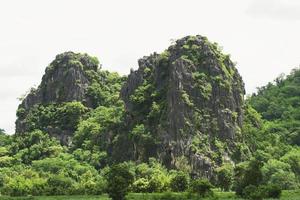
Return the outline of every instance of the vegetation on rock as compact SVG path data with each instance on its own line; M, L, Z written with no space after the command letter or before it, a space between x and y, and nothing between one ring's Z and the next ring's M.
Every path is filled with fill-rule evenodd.
M218 45L201 36L188 36L177 41L161 54L155 53L139 60L139 68L125 77L101 69L98 59L89 55L70 52L59 54L46 70L39 87L32 90L22 101L17 111L16 135L8 135L0 128L0 194L14 196L39 195L96 195L107 193L114 199L122 200L128 192L143 193L154 193L155 199L191 199L201 197L214 197L213 188L219 188L224 191L234 190L238 196L250 199L279 198L282 190L299 189L300 179L300 103L300 70L296 69L286 76L281 76L267 86L259 88L257 93L250 96L244 101L244 84L229 55L224 55ZM174 194L169 191L182 193Z

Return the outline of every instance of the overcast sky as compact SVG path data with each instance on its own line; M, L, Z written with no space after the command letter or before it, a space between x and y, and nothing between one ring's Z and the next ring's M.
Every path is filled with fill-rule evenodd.
M300 0L294 0L147 0L28 0L0 0L0 6L0 128L4 128L9 133L14 133L15 112L19 103L17 99L31 87L39 84L45 68L54 58L56 54L66 51L85 52L98 57L104 68L124 74L128 74L131 68L136 69L138 59L155 51L160 52L169 47L171 39L178 39L184 36L198 34L207 36L209 40L220 43L225 52L230 54L233 61L237 62L237 67L244 80L248 94L254 92L256 87L264 85L275 78L281 73L289 73L291 69L300 66Z

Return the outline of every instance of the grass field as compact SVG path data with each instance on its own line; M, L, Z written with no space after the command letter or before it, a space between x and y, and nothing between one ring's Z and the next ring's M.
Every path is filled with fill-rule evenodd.
M103 195L99 196L46 196L26 197L8 197L0 196L0 200L110 200L107 195ZM131 200L152 200L156 198L153 198L161 195L163 194L138 194L132 193L128 195L128 199ZM283 191L282 195L281 200L300 200L300 190L297 190L293 191ZM236 197L234 193L230 192L215 192L215 198L212 199L229 200L243 200L241 199ZM183 195L179 193L174 193L172 194L178 196Z
M215 192L215 198L211 198L215 200L217 199L222 200L244 200L240 198L237 198L233 192L217 192L219 191ZM280 199L283 200L300 200L300 190L296 190L294 191L283 191L282 195ZM153 194L129 194L128 197L129 200L152 200L153 198ZM182 194L178 194L179 197ZM200 199L203 200L205 199Z

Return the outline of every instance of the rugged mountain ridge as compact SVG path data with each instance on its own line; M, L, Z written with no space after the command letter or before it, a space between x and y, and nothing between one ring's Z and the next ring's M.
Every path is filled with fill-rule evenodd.
M45 73L40 84L37 89L31 89L30 93L24 98L18 109L17 114L18 118L16 121L16 134L22 134L36 129L40 129L59 139L64 144L68 144L75 131L80 120L91 110L99 105L104 105L108 103L109 99L115 98L116 89L113 85L121 79L117 74L101 70L98 59L94 57L84 54L70 52L66 52L56 56L55 60L46 68ZM106 97L108 93L111 97Z
M187 158L187 163L192 167L194 172L198 171L202 175L211 176L213 166L234 159L239 159L240 151L235 143L244 141L241 132L243 117L242 107L244 102L243 97L245 93L242 79L228 55L222 54L217 44L210 43L204 36L188 36L177 41L160 55L155 53L139 60L139 70L131 72L121 92L129 118L129 123L133 128L132 133L137 127L144 126L144 134L153 138L153 144L147 149L134 140L135 146L141 146L134 151L139 152L144 152L147 156L141 154L134 158L142 160L150 156L159 157L166 166L177 168L181 163L183 158Z
M75 146L86 150L104 152L115 161L133 160L139 162L146 162L152 157L156 158L169 168L184 168L198 176L212 177L214 168L225 162L231 162L242 160L247 151L238 144L244 143L241 131L243 122L244 86L242 79L229 56L222 53L217 44L209 42L206 38L198 35L185 37L177 41L161 54L154 53L139 60L139 67L136 71L132 71L126 79L118 75L100 70L98 60L85 54L77 54L70 52L58 55L55 59L47 68L40 85L37 89L30 92L20 105L17 113L16 130L17 135L37 129L41 130L57 138L65 145L71 145L73 135ZM106 115L112 119L105 119Z

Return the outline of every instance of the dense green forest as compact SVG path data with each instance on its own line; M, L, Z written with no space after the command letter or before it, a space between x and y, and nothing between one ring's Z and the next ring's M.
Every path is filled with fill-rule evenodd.
M131 72L127 78L101 69L98 59L89 55L70 52L59 54L53 62L47 67L40 86L32 89L23 99L17 111L16 134L10 135L0 128L0 194L9 196L86 195L95 195L108 194L112 199L122 200L127 193L154 193L152 199L172 199L223 198L219 191L232 191L231 196L257 200L264 198L279 198L282 190L299 190L300 177L300 69L295 69L287 76L282 75L243 100L245 92L243 82L228 54L223 54L220 47L201 36L190 36L179 40L160 55L156 53L139 60L139 70ZM129 199L143 199L130 194Z

